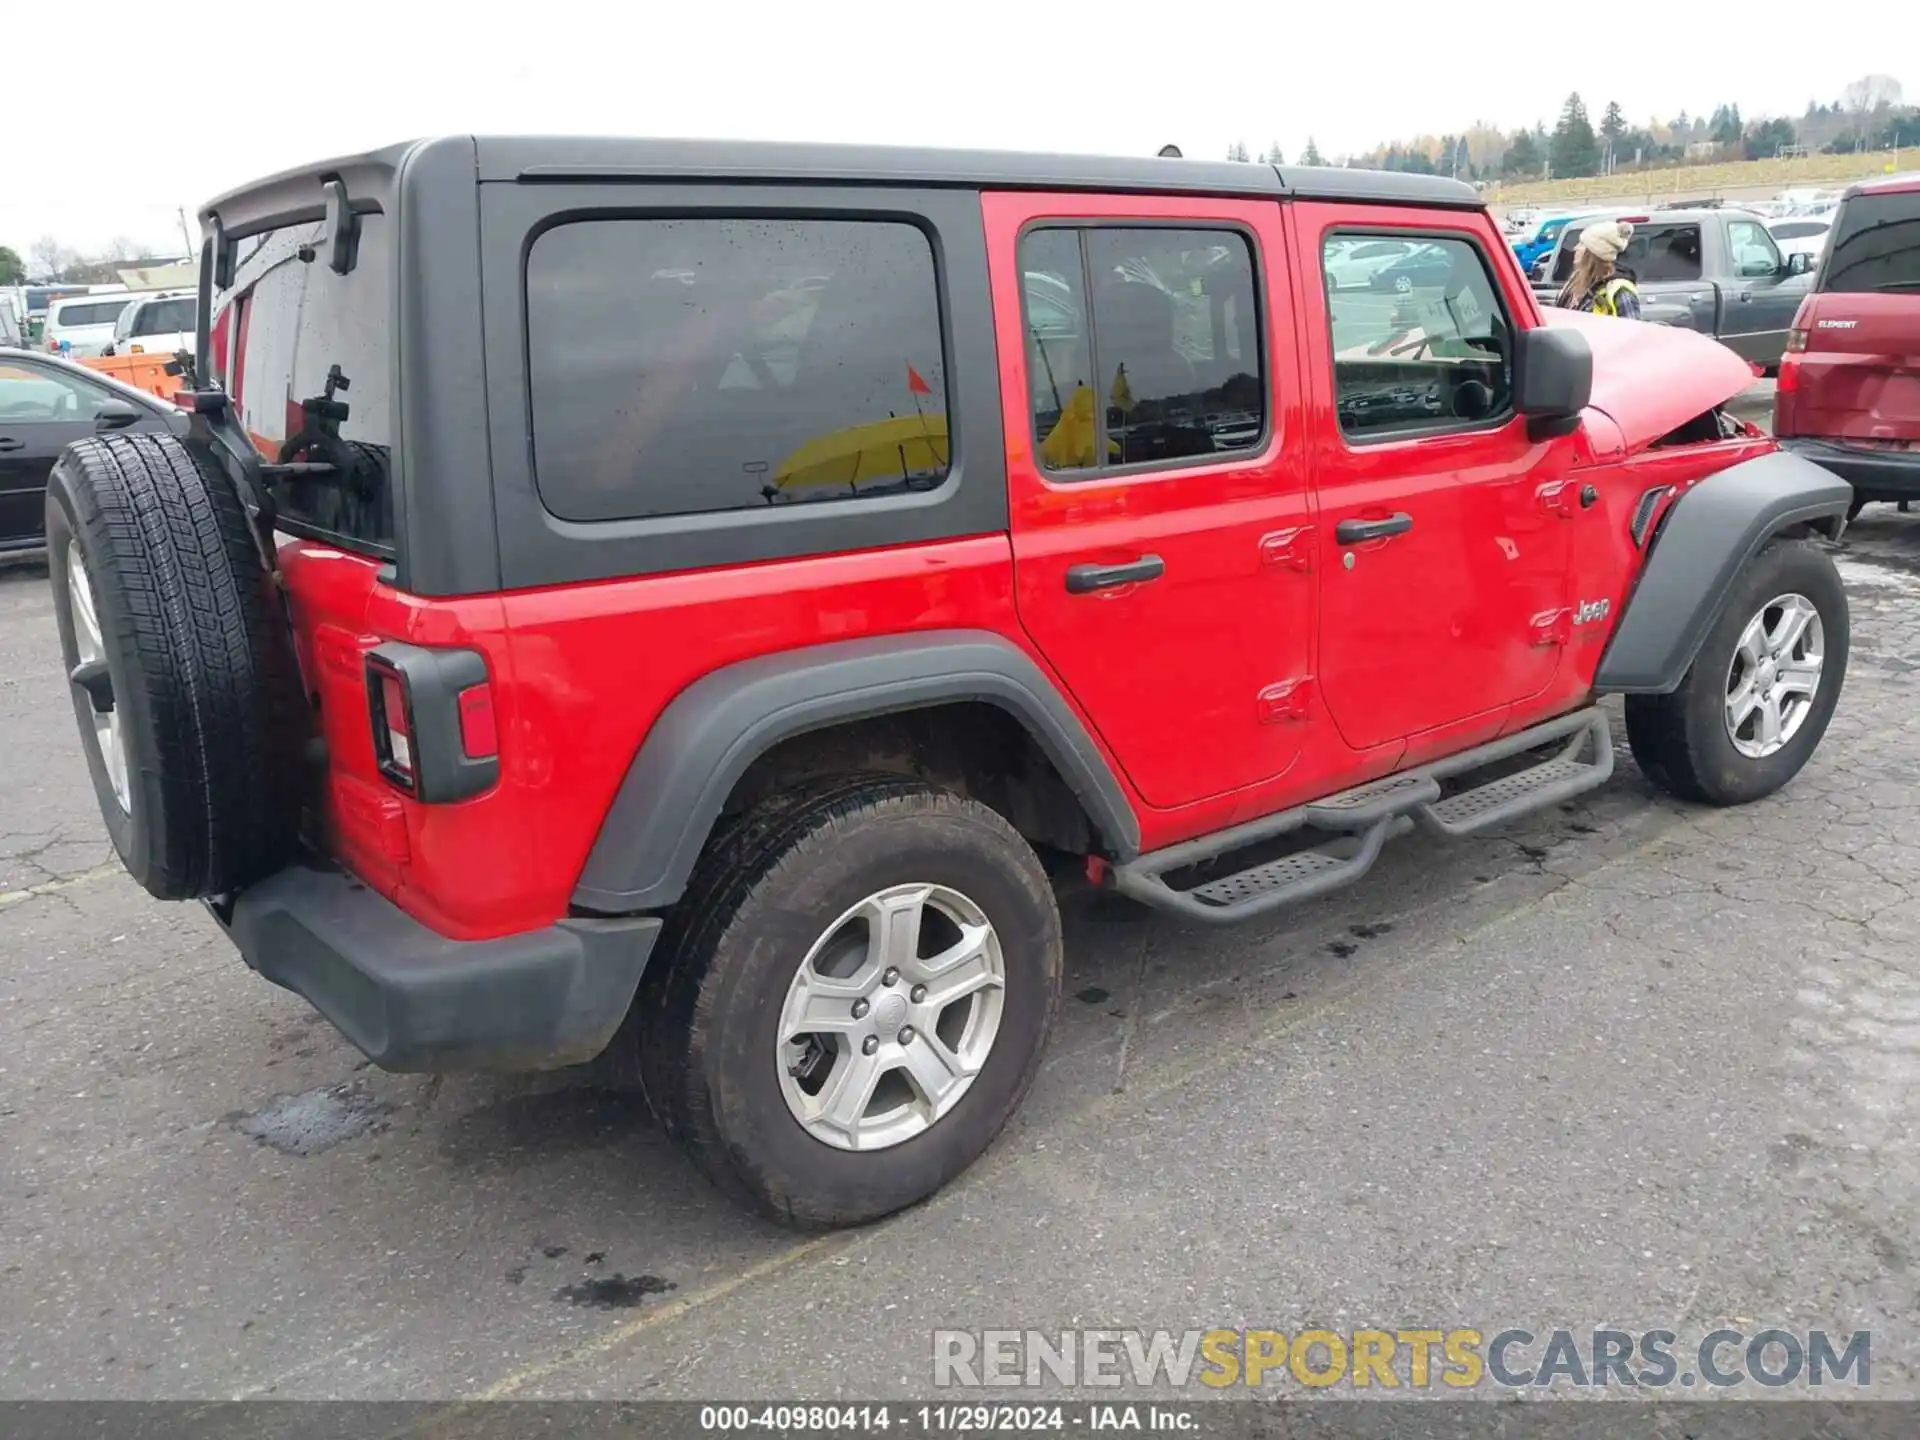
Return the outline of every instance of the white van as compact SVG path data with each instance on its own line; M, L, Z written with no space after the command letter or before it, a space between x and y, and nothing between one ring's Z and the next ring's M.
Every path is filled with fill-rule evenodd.
M104 355L155 354L170 355L182 350L192 350L196 344L197 295L190 291L167 291L137 297L120 313Z
M116 323L133 296L123 290L117 293L68 296L53 300L49 305L43 335L47 351L74 359L101 355L112 342Z

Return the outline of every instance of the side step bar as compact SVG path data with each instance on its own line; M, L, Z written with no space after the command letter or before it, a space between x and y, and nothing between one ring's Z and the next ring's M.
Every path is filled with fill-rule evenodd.
M1388 837L1416 826L1450 838L1473 835L1603 785L1613 775L1614 754L1608 720L1597 708L1589 708L1420 767L1210 835L1144 855L1109 872L1116 890L1153 907L1212 924L1238 923L1310 899L1358 880L1371 869ZM1167 882L1168 874L1306 828L1339 832L1324 842L1180 889ZM1443 797L1441 782L1556 742L1565 742L1557 754L1530 767Z

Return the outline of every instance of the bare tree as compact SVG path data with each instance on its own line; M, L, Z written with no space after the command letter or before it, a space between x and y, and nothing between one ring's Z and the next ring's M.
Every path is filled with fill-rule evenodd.
M1882 74L1869 74L1847 85L1842 94L1842 106L1852 118L1857 139L1864 144L1868 122L1884 108L1900 105L1903 94L1902 87L1895 78Z
M61 268L66 251L54 237L48 235L37 238L27 249L33 275L40 278L55 278Z
M116 235L109 242L99 258L104 261L113 262L124 262L142 258L146 253L145 248L129 237L122 235Z

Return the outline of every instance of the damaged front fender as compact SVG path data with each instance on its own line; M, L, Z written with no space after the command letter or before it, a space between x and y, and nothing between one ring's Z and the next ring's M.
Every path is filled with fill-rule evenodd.
M1735 464L1694 484L1670 508L1651 547L1642 572L1600 662L1594 684L1600 693L1669 693L1679 686L1719 614L1733 579L1771 537L1795 527L1809 527L1838 539L1852 498L1852 487L1826 470L1795 455L1775 451Z

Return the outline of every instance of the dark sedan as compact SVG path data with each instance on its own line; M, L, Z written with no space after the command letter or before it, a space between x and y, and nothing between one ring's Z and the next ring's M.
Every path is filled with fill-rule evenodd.
M170 432L185 435L187 424L185 413L148 394L125 385L91 369L50 355L0 348L0 552L38 547L44 543L45 491L49 473L62 448L75 440L102 433Z
M1369 285L1372 290L1406 295L1420 289L1437 289L1445 287L1451 275L1452 262L1449 252L1443 246L1421 245L1411 250L1401 259L1375 272L1370 278Z

